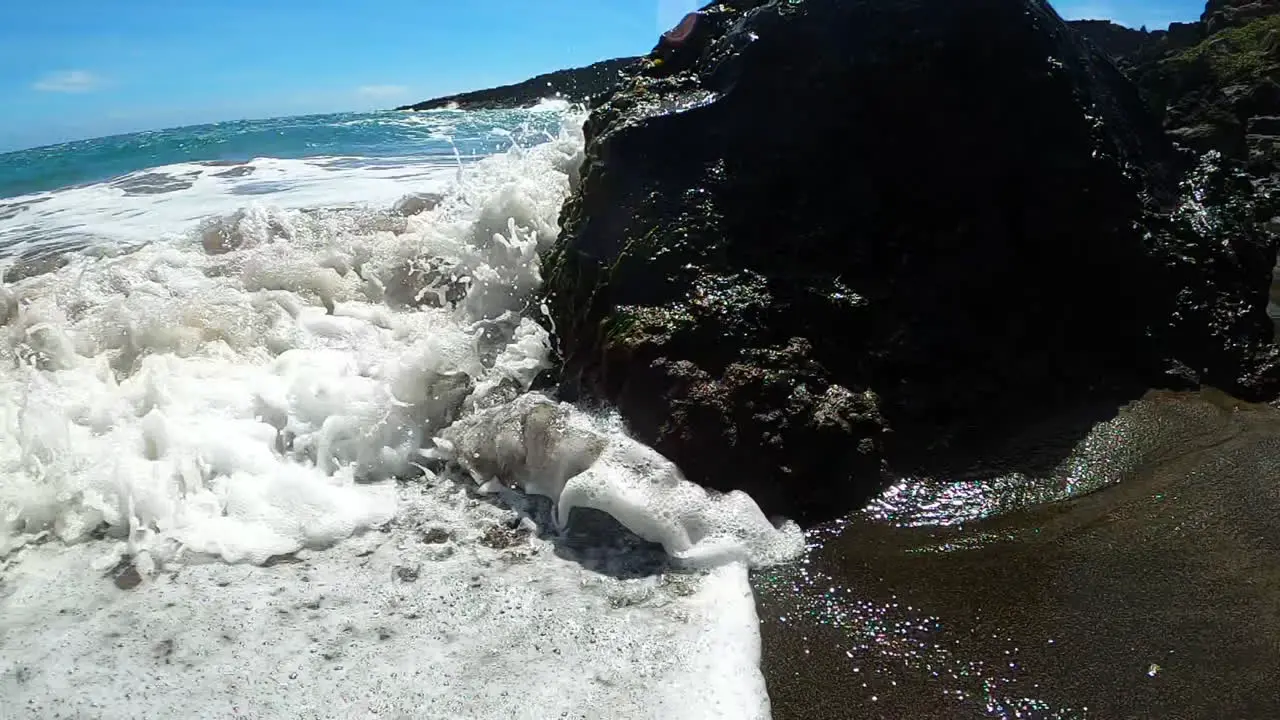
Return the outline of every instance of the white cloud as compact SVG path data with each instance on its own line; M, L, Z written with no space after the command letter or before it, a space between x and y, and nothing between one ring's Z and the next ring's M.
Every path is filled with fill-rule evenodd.
M35 82L32 87L36 90L44 92L78 93L91 91L101 86L103 80L93 73L82 70L66 70L48 73Z
M364 98L375 99L384 99L398 97L406 95L409 90L408 86L398 85L384 84L386 85L368 85L362 86L357 89L357 94Z

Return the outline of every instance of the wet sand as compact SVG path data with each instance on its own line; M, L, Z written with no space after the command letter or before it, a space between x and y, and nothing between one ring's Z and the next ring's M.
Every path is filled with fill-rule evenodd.
M1153 391L1081 444L1102 447L1058 481L1042 482L1020 500L1033 506L1002 516L955 526L897 527L872 513L814 533L818 543L804 563L755 577L765 648L764 667L776 719L1153 718L1280 719L1280 410L1242 404L1218 393L1178 394ZM974 503L994 502L980 492L951 496L899 492L897 497L935 506L914 516L970 518ZM1035 504L1067 488L1085 493L1068 500Z

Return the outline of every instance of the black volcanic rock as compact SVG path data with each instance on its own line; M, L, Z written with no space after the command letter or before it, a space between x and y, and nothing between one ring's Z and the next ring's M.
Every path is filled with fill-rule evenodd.
M639 58L629 57L602 61L585 67L557 71L537 76L520 83L437 98L395 109L421 111L455 106L464 110L516 108L533 106L542 100L553 97L563 98L572 102L587 102L592 96L608 91L616 84L620 71L636 62Z
M1110 56L1122 70L1128 72L1141 69L1173 53L1196 44L1204 39L1205 33L1201 23L1174 23L1166 30L1133 29L1107 20L1076 20L1067 22L1073 30L1095 43L1102 51Z
M1120 67L1138 85L1172 137L1182 145L1200 152L1213 150L1247 161L1253 174L1273 185L1280 172L1280 135L1273 133L1272 118L1280 117L1280 0L1209 0L1199 23L1174 24L1166 31L1145 32L1098 21L1071 22L1072 27L1114 57Z
M1201 17L1201 21L1207 33L1211 34L1227 28L1245 26L1257 19L1276 15L1280 10L1280 0L1208 0L1205 10Z
M1094 45L1079 38L1042 0L733 0L704 7L693 42L659 49L592 109L581 183L564 206L558 242L543 259L550 316L559 343L561 395L616 404L635 436L674 460L692 480L715 489L747 489L766 510L810 519L841 514L868 497L892 473L921 471L957 478L1027 469L991 450L1031 425L1063 417L1090 403L1122 399L1152 383L1207 382L1253 399L1276 394L1276 354L1265 309L1274 247L1260 225L1272 211L1237 168L1212 153L1196 166L1171 146L1134 87Z
M1144 29L1134 29L1106 20L1097 20L1090 19L1069 21L1068 26L1092 41L1103 51L1116 60L1118 65L1124 64L1131 58L1138 56L1147 48L1157 42L1163 34L1158 31L1154 33Z

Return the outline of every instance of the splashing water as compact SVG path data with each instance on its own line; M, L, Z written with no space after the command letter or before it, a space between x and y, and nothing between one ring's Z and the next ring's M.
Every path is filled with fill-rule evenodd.
M386 215L367 211L308 213L258 206L203 226L200 243L158 243L109 259L77 258L60 270L25 280L6 290L4 399L3 495L9 544L49 531L65 542L82 540L102 524L127 535L134 552L195 552L254 562L304 547L323 545L390 520L395 507L385 485L359 483L403 475L426 437L503 382L525 390L545 362L545 336L537 324L516 314L539 282L535 257L540 237L555 237L554 208L567 189L567 168L577 162L581 139L567 133L557 141L481 165L428 217L410 217L398 235ZM441 303L441 297L461 286L457 306ZM211 255L210 234L231 239Z
M564 126L539 145L521 145L464 166L442 160L392 174L380 163L259 160L240 165L164 167L103 184L16 198L5 207L23 207L20 226L10 216L8 280L0 289L0 549L4 694L48 708L82 711L93 687L111 716L134 712L112 687L112 669L150 661L102 637L192 649L185 667L146 670L177 702L192 678L210 717L227 692L204 682L231 667L261 668L245 678L251 696L288 716L316 707L534 717L592 707L630 709L634 717L767 717L754 610L743 565L781 562L804 550L798 529L770 524L747 495L714 495L688 482L660 455L628 438L617 417L595 416L528 391L536 375L548 366L549 339L529 310L541 281L536 254L556 237L558 212L582 160L581 115L562 111ZM588 510L603 511L689 568L714 569L685 575L635 571L637 547L584 549L566 541L565 531ZM362 658L361 687L378 686L383 703L337 695L318 678L345 655ZM543 678L509 694L475 663ZM316 637L340 615L352 628L326 641L348 649L314 656ZM311 681L262 686L281 664L292 664ZM97 252L64 253L59 234L74 227ZM78 667L82 693L66 693L49 669ZM424 668L442 682L427 698L414 695ZM16 255L35 251L57 260L32 270ZM275 611L312 629L264 621L262 613L284 601ZM553 517L508 485L553 500ZM269 639L271 648L247 652L237 636ZM245 187L263 191L273 202L242 204ZM144 585L126 597L93 573L112 575L120 588ZM432 192L383 211L408 190ZM312 600L317 577L332 602ZM577 678L581 668L599 666L596 679ZM215 639L221 626L236 627L230 640Z

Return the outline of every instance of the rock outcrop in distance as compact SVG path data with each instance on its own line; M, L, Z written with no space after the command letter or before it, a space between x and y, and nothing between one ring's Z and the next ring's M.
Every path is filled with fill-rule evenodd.
M574 102L587 102L592 96L608 91L617 81L620 72L639 58L627 57L602 61L584 67L558 71L536 76L524 82L493 88L446 96L396 108L401 111L408 110L421 111L455 106L464 110L498 109L528 107L548 98L561 98Z
M894 476L924 474L955 480L1005 475L1057 463L1092 423L1084 408L1115 407L1148 387L1210 384L1250 399L1274 398L1280 385L1280 364L1265 309L1276 245L1262 227L1276 207L1232 160L1213 152L1201 158L1173 146L1137 89L1094 44L1081 39L1043 0L727 0L706 6L592 106L581 181L562 209L560 237L543 258L547 306L560 358L554 381L564 399L614 404L636 436L676 462L691 480L715 489L745 489L768 511L812 521L855 509ZM1020 455L1016 439L1047 423L1060 435L1073 417L1085 418L1057 455L1045 441Z
M1111 55L1142 91L1151 108L1177 143L1201 152L1213 150L1247 161L1251 173L1273 185L1280 167L1280 0L1210 0L1199 22L1174 24L1166 31L1135 30L1102 21L1074 22L1073 27Z

